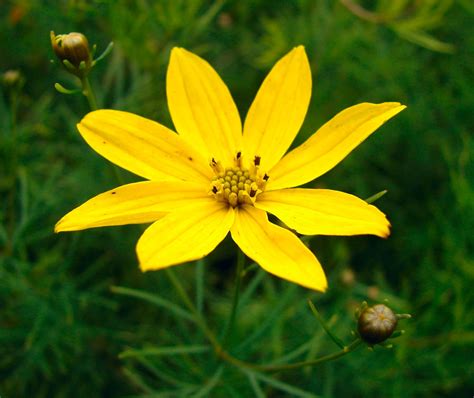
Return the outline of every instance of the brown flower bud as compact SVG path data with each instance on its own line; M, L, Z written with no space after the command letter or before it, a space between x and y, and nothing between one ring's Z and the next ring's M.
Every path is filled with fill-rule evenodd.
M370 345L381 343L389 338L397 327L397 317L390 308L383 304L377 304L377 305L364 309L361 313L358 319L358 331L361 338Z
M81 33L72 32L68 34L55 35L53 31L51 31L50 36L53 49L58 58L68 71L79 77L87 76L92 64L92 59L87 38Z

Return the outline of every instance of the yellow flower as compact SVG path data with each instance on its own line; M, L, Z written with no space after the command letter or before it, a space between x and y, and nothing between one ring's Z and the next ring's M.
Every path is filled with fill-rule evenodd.
M323 291L327 288L326 276L316 257L291 231L269 222L267 212L276 216L290 228L304 235L346 235L369 234L385 237L389 235L389 221L377 208L350 194L332 190L293 188L311 181L330 170L382 124L406 107L395 102L378 104L363 103L344 110L324 125L303 144L285 155L303 122L311 96L311 72L304 48L299 45L278 61L266 78L249 110L242 129L239 113L228 89L215 71L206 61L182 48L173 48L167 74L167 95L170 113L178 134L155 122L130 113L112 110L100 110L88 113L78 125L78 129L87 143L102 156L119 166L149 180L125 185L96 196L63 217L56 225L55 232L79 230L94 227L153 222L142 235L137 244L138 258L142 271L155 270L201 258L211 252L229 233L243 252L271 274L311 289Z

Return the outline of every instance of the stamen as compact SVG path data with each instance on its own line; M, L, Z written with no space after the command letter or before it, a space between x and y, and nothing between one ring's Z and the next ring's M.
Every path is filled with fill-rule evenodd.
M236 155L235 161L235 165L239 168L243 167L242 166L242 158L241 154L242 155L241 151L238 151Z
M260 157L256 156L249 169L242 167L242 155L240 151L236 153L235 162L236 166L224 169L216 159L212 158L210 164L216 174L212 181L209 193L213 195L219 201L226 201L230 206L235 207L245 204L252 205L254 204L259 194L264 191L266 182L269 178L268 174L263 174L259 171Z
M214 158L212 158L210 164L210 166L213 170L216 175L218 175L224 171L224 169L221 163Z

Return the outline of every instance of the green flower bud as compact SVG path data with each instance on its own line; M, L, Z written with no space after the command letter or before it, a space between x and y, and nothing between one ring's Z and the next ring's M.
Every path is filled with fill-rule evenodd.
M52 30L50 33L52 47L56 55L66 69L71 73L81 78L88 74L92 65L92 56L90 52L87 38L83 34L74 32L67 34L55 35Z
M378 344L388 339L393 333L397 326L397 317L390 308L383 304L378 304L374 306L365 308L358 317L358 331L361 338L370 345Z

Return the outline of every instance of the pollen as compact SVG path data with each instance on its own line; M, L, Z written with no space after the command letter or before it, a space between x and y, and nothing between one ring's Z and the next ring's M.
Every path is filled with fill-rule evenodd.
M240 167L231 167L218 172L211 182L211 187L210 192L217 199L215 200L227 202L230 206L235 207L245 204L253 205L258 195L264 190L266 179L260 176L257 169L250 170Z

